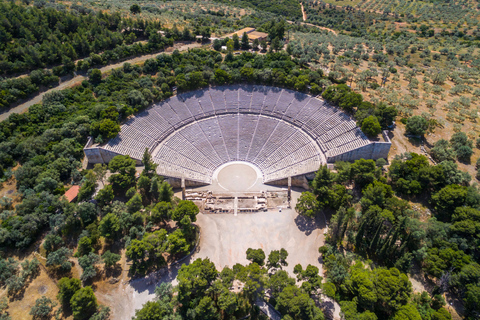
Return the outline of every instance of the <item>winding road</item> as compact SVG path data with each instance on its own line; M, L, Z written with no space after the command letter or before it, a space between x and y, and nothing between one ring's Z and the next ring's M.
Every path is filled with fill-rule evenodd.
M16 113L22 113L27 111L30 106L41 103L42 99L45 94L53 91L57 91L66 89L72 87L77 84L88 78L82 75L77 75L72 78L66 81L62 82L57 86L53 88L39 93L23 103L11 108L0 114L0 122L6 120L11 114ZM99 69L104 73L114 69L122 67L124 63L129 63L134 64L143 62L148 59L154 58L160 54L163 53L171 54L171 52L162 51L157 53L144 55L105 66ZM180 46L172 47L166 49L170 49L173 53L173 49L177 49L180 51L185 51L192 48L201 47L201 44L196 43L184 44Z

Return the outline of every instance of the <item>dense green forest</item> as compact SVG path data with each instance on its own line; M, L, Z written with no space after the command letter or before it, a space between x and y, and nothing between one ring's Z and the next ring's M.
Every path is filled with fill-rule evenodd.
M81 58L87 57L91 54L113 49L124 44L131 44L137 40L148 40L161 26L153 21L146 21L142 19L130 19L122 18L119 13L111 14L82 9L82 7L76 6L70 11L38 6L31 6L27 7L10 3L0 2L0 52L0 74L6 74L17 73L60 64L68 65Z
M441 295L447 291L454 292L463 298L468 319L476 319L480 313L478 298L480 274L478 248L478 231L480 211L480 192L477 187L468 185L472 177L458 169L453 161L445 161L435 166L430 165L426 156L410 153L406 153L392 161L387 173L383 173L384 160L358 160L353 163L337 162L335 174L325 166L320 168L312 182L312 193L304 192L297 205L297 210L303 215L314 216L320 210L334 210L326 246L320 248L327 270L327 284L323 286L342 306L342 311L350 313L345 319L356 319L358 313L375 313L378 319L387 319L402 311L420 315L422 319L446 319L450 316L434 315L444 303ZM420 266L430 279L437 279L433 299L410 295L409 280L399 272L411 272L415 266ZM428 198L433 217L425 221L420 220L418 211L406 201L416 195ZM388 277L399 277L396 290L377 288L382 282L377 279L383 272ZM368 261L369 268L358 262L358 258L344 249L359 255ZM408 310L401 305L411 300L417 311ZM346 188L353 184L361 192L357 195ZM377 264L392 268L388 271L374 268ZM409 319L421 318L411 315ZM404 319L396 315L394 319Z

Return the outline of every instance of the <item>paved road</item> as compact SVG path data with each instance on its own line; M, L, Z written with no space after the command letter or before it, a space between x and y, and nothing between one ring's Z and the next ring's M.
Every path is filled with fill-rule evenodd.
M81 75L77 75L71 79L60 83L59 85L53 88L43 92L39 93L31 99L17 106L12 108L5 112L0 114L0 121L7 119L11 114L16 113L22 113L28 111L29 107L35 104L41 103L43 96L47 93L52 91L56 91L66 89L71 87L81 82L87 78ZM108 65L101 68L102 73L118 68L122 67L124 63L129 63L133 64L143 62L148 59L153 58L162 53L170 54L172 52L160 52L152 54L144 55L130 59L117 63ZM197 43L192 43L173 48L181 51L185 51L191 48L200 47L201 45Z

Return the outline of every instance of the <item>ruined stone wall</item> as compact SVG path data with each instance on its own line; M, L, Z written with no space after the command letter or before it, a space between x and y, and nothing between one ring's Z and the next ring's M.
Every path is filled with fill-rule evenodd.
M387 159L390 150L391 144L387 131L383 131L382 133L384 141L380 142L376 141L371 143L367 145L332 157L328 157L327 160L328 163L333 163L337 161L348 161L350 162L361 159L371 159L375 160L381 158Z
M98 147L94 147L92 148L86 148L84 149L84 153L87 158L89 163L94 164L101 163L108 164L114 157L118 155L123 155L118 153L117 153ZM136 161L136 165L142 165L142 164L141 160L137 159L133 159Z

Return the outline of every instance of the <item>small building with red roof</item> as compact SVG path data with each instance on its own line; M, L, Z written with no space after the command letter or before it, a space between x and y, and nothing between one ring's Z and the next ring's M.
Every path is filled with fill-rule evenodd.
M80 189L80 186L78 185L74 185L67 191L66 191L64 195L69 202L72 202L76 200Z

